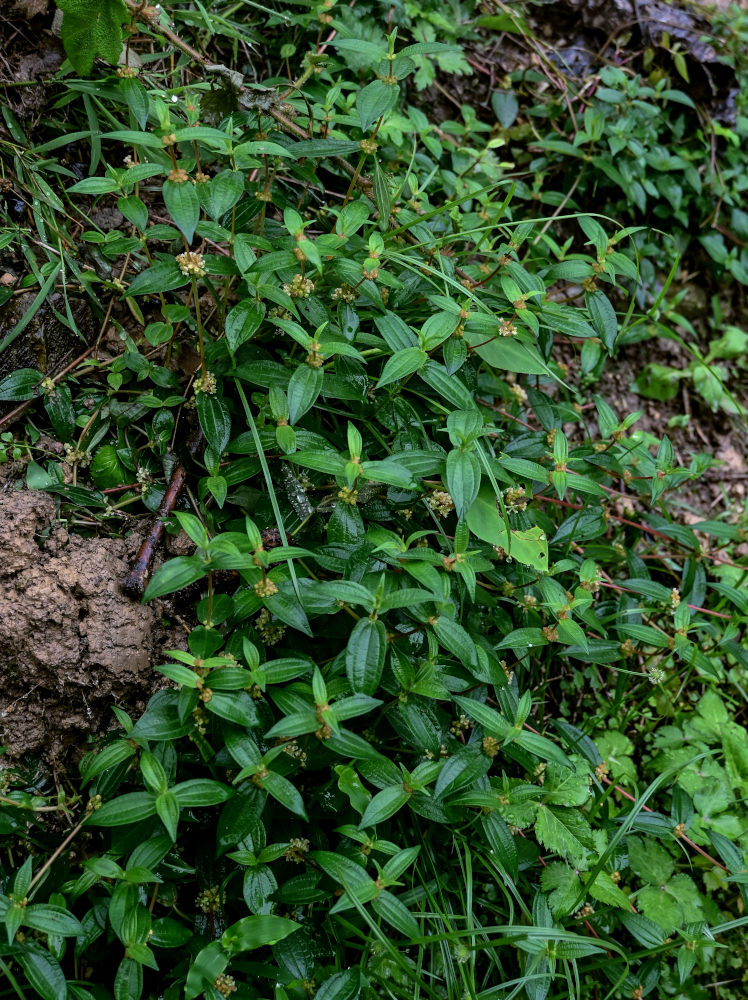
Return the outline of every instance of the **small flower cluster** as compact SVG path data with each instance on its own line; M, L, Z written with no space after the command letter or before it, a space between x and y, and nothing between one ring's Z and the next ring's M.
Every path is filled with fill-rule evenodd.
M135 67L127 66L121 66L117 68L116 73L119 78L130 79L137 77L138 73L137 69Z
M255 620L255 627L266 647L275 645L283 639L286 631L286 627L279 623L273 623L272 616L267 608L263 608L260 612Z
M168 175L168 180L173 183L178 184L183 184L189 182L189 176L183 168L176 167L171 169Z
M528 501L526 497L526 491L522 485L517 487L509 487L505 492L504 497L506 506L519 511L524 511L527 507Z
M197 732L201 735L205 735L210 716L199 704L191 713Z
M206 273L204 263L203 255L196 251L186 251L176 256L176 261L182 274L193 277L201 277Z
M256 595L262 599L270 597L278 593L278 587L272 580L267 577L256 582L253 589Z
M512 337L517 334L517 330L513 322L513 321L500 318L498 322L498 335L502 337Z
M311 846L309 840L305 838L291 838L288 849L284 852L284 858L289 861L298 864L303 863L305 856L309 851Z
M431 510L440 516L447 516L455 507L453 499L447 491L441 490L434 490L426 500Z
M466 715L462 714L450 724L450 730L454 735L458 735L470 729L475 724Z
M207 395L211 395L215 394L217 386L216 375L207 370L204 375L195 379L193 383L193 390L195 394L203 393Z
M215 907L220 905L222 901L222 894L219 886L213 886L200 892L197 896L195 902L196 907L205 914L210 913Z
M301 749L296 740L292 740L283 746L283 751L285 754L293 759L298 761L301 767L306 767L307 753Z
M140 486L142 493L146 493L148 489L153 482L153 479L149 471L143 467L138 467L136 474L136 479Z
M662 683L666 678L666 672L660 667L655 665L651 665L647 672L651 683L655 685Z
M337 494L338 498L342 503L353 506L356 506L358 499L358 490L344 486Z
M300 274L295 274L290 283L283 284L283 291L293 299L308 298L314 291L314 283L309 279Z
M233 977L224 973L218 975L213 984L214 988L225 997L236 991L237 987Z
M85 469L90 463L92 457L90 452L82 448L76 447L69 443L64 444L65 453L63 463L70 466L77 465Z
M357 294L353 288L347 284L342 284L344 285L335 288L331 294L331 299L334 301L343 301L349 303L353 302L357 298Z

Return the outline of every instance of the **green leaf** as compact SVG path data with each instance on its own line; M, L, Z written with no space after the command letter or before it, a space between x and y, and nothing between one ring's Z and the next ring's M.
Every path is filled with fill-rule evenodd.
M359 824L359 828L372 827L388 819L401 809L410 799L411 793L406 790L401 783L385 788L373 797L366 807Z
M154 294L173 290L180 288L189 283L190 278L182 273L177 265L176 260L172 259L159 261L135 276L130 283L127 292L127 296Z
M302 796L292 783L278 773L270 771L259 783L259 787L264 789L283 806L290 811L303 819L308 820Z
M336 156L347 156L353 152L361 152L360 141L356 140L328 139L315 139L313 140L303 140L294 144L293 151L298 158L324 158Z
M591 829L581 813L573 809L549 806L539 803L535 825L535 832L541 844L547 849L555 852L573 864L576 863L583 864L588 851L594 849L595 845Z
M415 485L413 476L409 469L393 461L382 461L374 462L368 461L363 464L363 473L365 478L371 481L385 483L403 489L412 489Z
M81 75L89 75L92 69L94 58L100 57L112 65L118 63L123 43L123 25L131 18L124 0L109 0L105 3L92 4L83 0L59 0L57 5L63 13L61 37L67 56L76 72Z
M454 449L448 453L446 463L446 479L447 489L453 499L458 519L462 520L465 516L477 497L481 480L481 469L479 461L474 453Z
M203 560L196 556L183 557L172 559L161 565L155 572L145 591L144 600L148 601L160 596L177 591L200 579L206 575L208 571L206 565Z
M64 907L47 903L27 906L25 909L23 922L26 926L43 933L57 935L65 937L70 936L77 936L82 933L81 925L78 919Z
M196 184L196 192L200 203L208 216L214 220L219 221L238 202L244 192L244 175L238 171L224 170L207 182Z
M518 853L514 838L506 823L495 811L481 815L481 823L482 827L495 858L511 878L516 880L518 873Z
M206 807L215 805L226 801L234 795L233 790L220 782L210 779L201 779L197 778L182 782L173 788L173 793L180 807L185 808Z
M595 331L602 341L609 353L613 351L618 334L618 321L615 310L606 295L600 291L596 291L586 296L587 308Z
M77 193L91 195L95 196L110 193L119 190L120 186L117 180L111 177L88 177L74 184L68 189L70 193Z
M497 371L507 371L520 374L551 375L550 370L536 349L514 338L497 336L487 341L484 333L473 331L466 331L465 339L481 358Z
M323 376L321 369L302 364L295 371L291 377L287 392L290 424L295 425L298 421L314 404L322 388Z
M162 194L168 213L188 243L192 241L200 215L200 200L193 184L189 181L177 182L166 180L163 184Z
M375 158L373 174L373 188L375 201L379 215L379 225L381 230L386 231L389 225L389 221L392 205L392 195L384 172Z
M433 629L441 645L447 649L460 661L469 666L475 666L477 662L475 643L461 624L442 614L432 624Z
M408 347L393 354L387 361L376 387L381 388L386 385L402 379L423 367L428 360L426 352L416 347Z
M220 942L212 941L199 951L188 971L185 986L185 1000L194 1000L208 987L212 986L216 979L225 969L229 962L229 955Z
M548 542L542 529L536 527L525 530L512 530L510 535L507 534L506 525L498 509L495 495L490 487L483 487L467 513L466 520L471 532L486 542L503 549L517 561L544 573L548 572Z
M146 128L150 106L150 101L147 91L139 79L132 77L122 77L118 83L118 88L138 125L142 129Z
M221 944L227 954L232 957L243 952L278 943L300 929L301 925L289 919L273 915L259 915L246 917L231 925L222 935Z
M315 1000L357 1000L363 986L361 970L357 969L350 969L332 975L324 981L315 994Z
M178 824L180 811L179 803L174 792L167 790L157 796L156 801L156 811L172 841L176 841Z
M91 826L113 827L126 825L140 821L156 814L156 796L150 792L143 791L124 794L102 805L100 809L92 813L87 822Z
M36 395L36 389L44 377L42 373L34 369L22 368L15 371L0 380L0 402L13 402L31 399Z
M356 98L356 109L359 115L362 131L367 132L375 122L389 111L397 104L399 96L399 89L397 85L379 80L375 80L358 91Z
M13 955L14 960L20 965L33 989L45 1000L66 1000L68 993L65 975L59 964L49 951L34 941L26 941L22 949Z
M253 701L246 691L238 692L222 692L213 690L210 700L204 705L208 711L220 717L246 727L252 727L258 724L257 710Z
M376 692L383 672L387 643L385 627L381 621L361 617L353 628L346 647L345 662L347 675L354 692L372 695Z
M497 91L492 94L491 101L492 107L501 126L507 129L513 125L517 117L519 109L519 104L517 99L512 91ZM481 23L485 22L488 18L480 18Z
M285 590L281 589L279 593L264 599L265 605L271 613L288 625L309 636L312 635L307 616L291 588Z
M252 299L243 299L227 313L225 324L226 339L231 353L235 354L239 347L250 339L259 328L265 315L266 309L265 304Z
M383 890L372 900L372 907L379 916L398 931L408 940L418 937L420 933L419 925L415 918L399 899L387 890Z
M332 605L339 601L358 606L363 606L369 611L373 608L376 600L375 595L366 587L354 581L342 579L341 580L321 582L313 585L313 593L318 594L330 601Z
M231 431L231 418L228 407L223 398L217 395L204 392L198 392L196 397L197 411L200 425L206 440L216 455L220 456L227 446Z
M289 457L289 460L295 463L330 475L341 476L345 474L346 461L336 452L318 450L320 451L300 451Z
M48 394L44 401L44 406L57 436L62 441L71 442L75 434L75 421L76 415L70 387L66 385L58 385L53 392Z

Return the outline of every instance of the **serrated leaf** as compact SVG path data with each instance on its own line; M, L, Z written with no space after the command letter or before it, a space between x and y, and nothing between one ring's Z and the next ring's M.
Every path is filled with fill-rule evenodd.
M356 109L359 115L362 131L367 132L376 121L396 105L399 95L399 89L396 84L386 83L381 80L375 80L357 92Z
M99 57L113 65L118 62L122 48L123 40L122 26L129 20L130 15L124 0L109 0L105 3L92 4L83 0L59 0L57 5L63 13L61 36L67 56L77 73L85 76L91 72L94 58Z
M546 848L557 853L572 863L582 863L588 851L594 849L595 845L590 826L580 813L576 810L550 806L539 803L535 824L535 832L541 844Z

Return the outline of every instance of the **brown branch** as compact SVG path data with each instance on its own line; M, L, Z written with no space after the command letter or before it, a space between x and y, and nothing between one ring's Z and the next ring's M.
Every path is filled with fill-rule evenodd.
M122 584L123 591L131 596L142 599L149 579L156 548L164 535L164 519L171 515L178 501L186 481L186 469L180 461L173 471L171 478L150 530L140 547L134 564Z

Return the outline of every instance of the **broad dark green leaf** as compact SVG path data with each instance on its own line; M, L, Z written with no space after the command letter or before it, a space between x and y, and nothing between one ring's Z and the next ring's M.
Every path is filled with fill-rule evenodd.
M224 399L218 395L202 392L198 392L196 398L198 415L201 428L208 443L216 454L220 456L228 443L231 431L231 416L227 405Z
M345 661L346 673L354 691L372 696L377 689L384 667L387 643L386 631L383 622L366 617L360 619L353 628L346 647Z
M200 201L194 185L190 181L178 182L167 180L163 183L162 195L168 212L177 227L184 236L188 243L191 243L200 215Z

